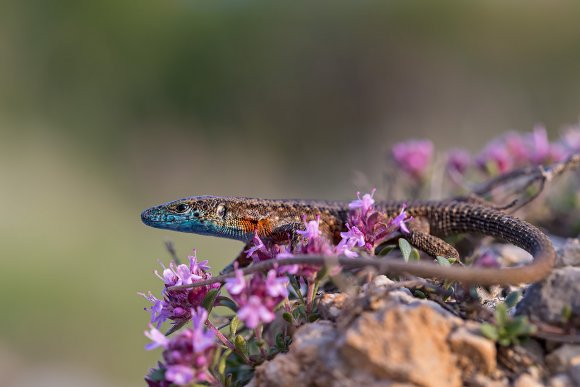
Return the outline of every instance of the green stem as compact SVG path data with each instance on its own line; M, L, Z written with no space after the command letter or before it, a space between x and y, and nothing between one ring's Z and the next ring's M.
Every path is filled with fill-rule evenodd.
M222 343L227 347L234 352L247 364L252 364L252 363L243 352L238 351L234 344L216 327L208 319L205 323L206 327L211 330Z

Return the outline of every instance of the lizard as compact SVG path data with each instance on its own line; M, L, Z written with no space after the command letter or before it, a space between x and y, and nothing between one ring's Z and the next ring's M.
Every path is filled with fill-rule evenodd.
M548 275L555 262L555 251L549 238L536 227L525 221L507 214L500 209L484 204L482 200L467 197L437 201L376 201L374 208L390 217L396 216L405 204L407 214L414 218L409 225L409 232L405 237L410 244L434 257L440 256L458 258L458 254L454 247L438 238L461 233L475 233L490 236L513 244L525 250L533 256L533 261L528 265L510 268L491 268L447 266L423 262L412 263L401 260L391 260L374 258L340 259L339 264L350 265L356 261L377 265L377 261L385 261L386 269L393 273L405 273L422 277L431 277L483 285L506 285L539 281ZM335 201L258 199L238 197L195 196L173 201L149 208L141 213L142 222L151 227L234 239L249 243L256 232L260 238L278 243L292 238L297 230L303 229L305 221L319 219L321 231L330 239L336 241L341 231L345 231L349 209L348 202ZM241 267L251 263L242 251L237 260Z

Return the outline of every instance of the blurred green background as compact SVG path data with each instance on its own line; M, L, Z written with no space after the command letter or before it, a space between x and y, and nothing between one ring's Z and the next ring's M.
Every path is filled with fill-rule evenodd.
M242 248L240 243L150 229L142 225L138 214L146 207L180 197L199 194L350 199L359 185L379 185L387 151L394 142L411 137L432 138L439 151L463 145L474 152L493 136L510 129L530 131L534 123L545 122L553 138L561 125L577 122L580 111L580 6L570 2L381 2L375 1L267 2L142 1L104 0L95 2L63 1L33 1L2 4L0 15L0 301L0 375L5 386L137 386L161 353L145 353L146 303L136 292L150 289L159 295L161 282L152 275L158 260L169 261L162 242L173 239L182 258L194 248L218 270Z

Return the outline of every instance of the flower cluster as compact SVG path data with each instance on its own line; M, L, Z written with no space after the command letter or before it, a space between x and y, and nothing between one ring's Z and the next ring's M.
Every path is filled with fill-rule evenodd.
M476 163L479 168L490 174L494 174L503 173L515 168L531 165L547 164L560 161L564 159L568 152L565 146L560 142L549 143L546 130L543 126L536 126L532 133L524 134L514 132L510 132L503 136L493 140L485 146L481 153L476 158Z
M346 225L348 231L341 234L342 239L336 249L348 257L355 257L358 255L353 249L356 247L361 248L372 254L377 246L394 236L396 232L400 230L404 234L410 233L405 223L413 219L405 211L406 207L404 206L396 217L390 217L385 213L375 210L373 197L375 190L372 190L370 194L364 194L361 199L359 192L358 200L352 201L349 205L350 210L348 221Z
M273 269L269 271L265 276L263 273L255 273L248 282L240 269L236 268L235 271L236 277L226 279L225 286L235 302L239 305L238 316L240 320L244 321L247 327L252 329L257 327L262 323L269 323L275 319L274 310L288 295L287 285L289 281L286 277L279 277L277 271Z
M258 262L273 259L278 255L282 253L287 251L287 247L272 243L264 243L256 232L250 244L251 247L247 250L243 252L246 253L247 257L252 258L253 262Z
M431 141L427 140L411 140L395 144L391 150L392 158L399 167L403 171L414 178L421 180L425 175L431 163L433 152L433 145Z
M182 386L194 383L207 382L213 383L215 380L208 368L211 364L217 345L214 334L204 328L204 324L207 320L208 314L204 308L192 309L189 313L192 319L192 327L181 331L176 337L168 338L152 325L145 334L152 342L145 347L149 350L159 347L164 348L163 355L164 362L159 362L159 369L152 369L146 380L150 387L164 387L173 384Z
M191 318L191 309L201 306L202 302L210 290L221 288L219 283L194 288L179 290L169 290L168 288L174 286L187 285L211 278L211 274L209 271L208 261L197 262L195 251L193 256L189 256L189 265L182 264L177 265L173 262L170 263L168 268L163 265L163 271L161 275L155 270L155 274L164 282L165 286L163 290L163 299L158 299L150 292L142 295L153 304L148 310L151 314L151 323L158 327L166 320L171 320L176 325L180 325Z
M475 167L489 175L496 175L518 168L533 165L548 164L561 161L573 153L580 152L580 123L566 127L560 139L553 142L549 141L545 126L538 125L529 133L509 132L492 140L473 158L467 151L460 149L453 149L447 152L446 167L447 172L452 176L465 173L470 167ZM422 181L431 163L433 154L433 144L428 140L410 140L393 145L391 149L392 158L400 171L418 181Z

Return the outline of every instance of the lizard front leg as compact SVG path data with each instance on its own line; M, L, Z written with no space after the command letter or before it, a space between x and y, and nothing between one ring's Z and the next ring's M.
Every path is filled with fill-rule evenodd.
M437 257L439 256L459 260L460 257L458 251L453 246L441 239L430 234L430 226L426 218L416 218L406 224L410 232L404 238L412 245L422 251L433 257Z
M258 230L258 235L266 247L267 249L273 244L284 244L289 243L291 252L295 248L299 241L300 235L295 231L304 229L304 223L288 223L273 229L272 231L268 231L267 235L262 234L261 236ZM250 265L253 261L252 257L248 256L248 250L255 246L254 239L249 240L245 246L233 262L226 266L219 274L225 274L233 271L236 263L241 268Z

